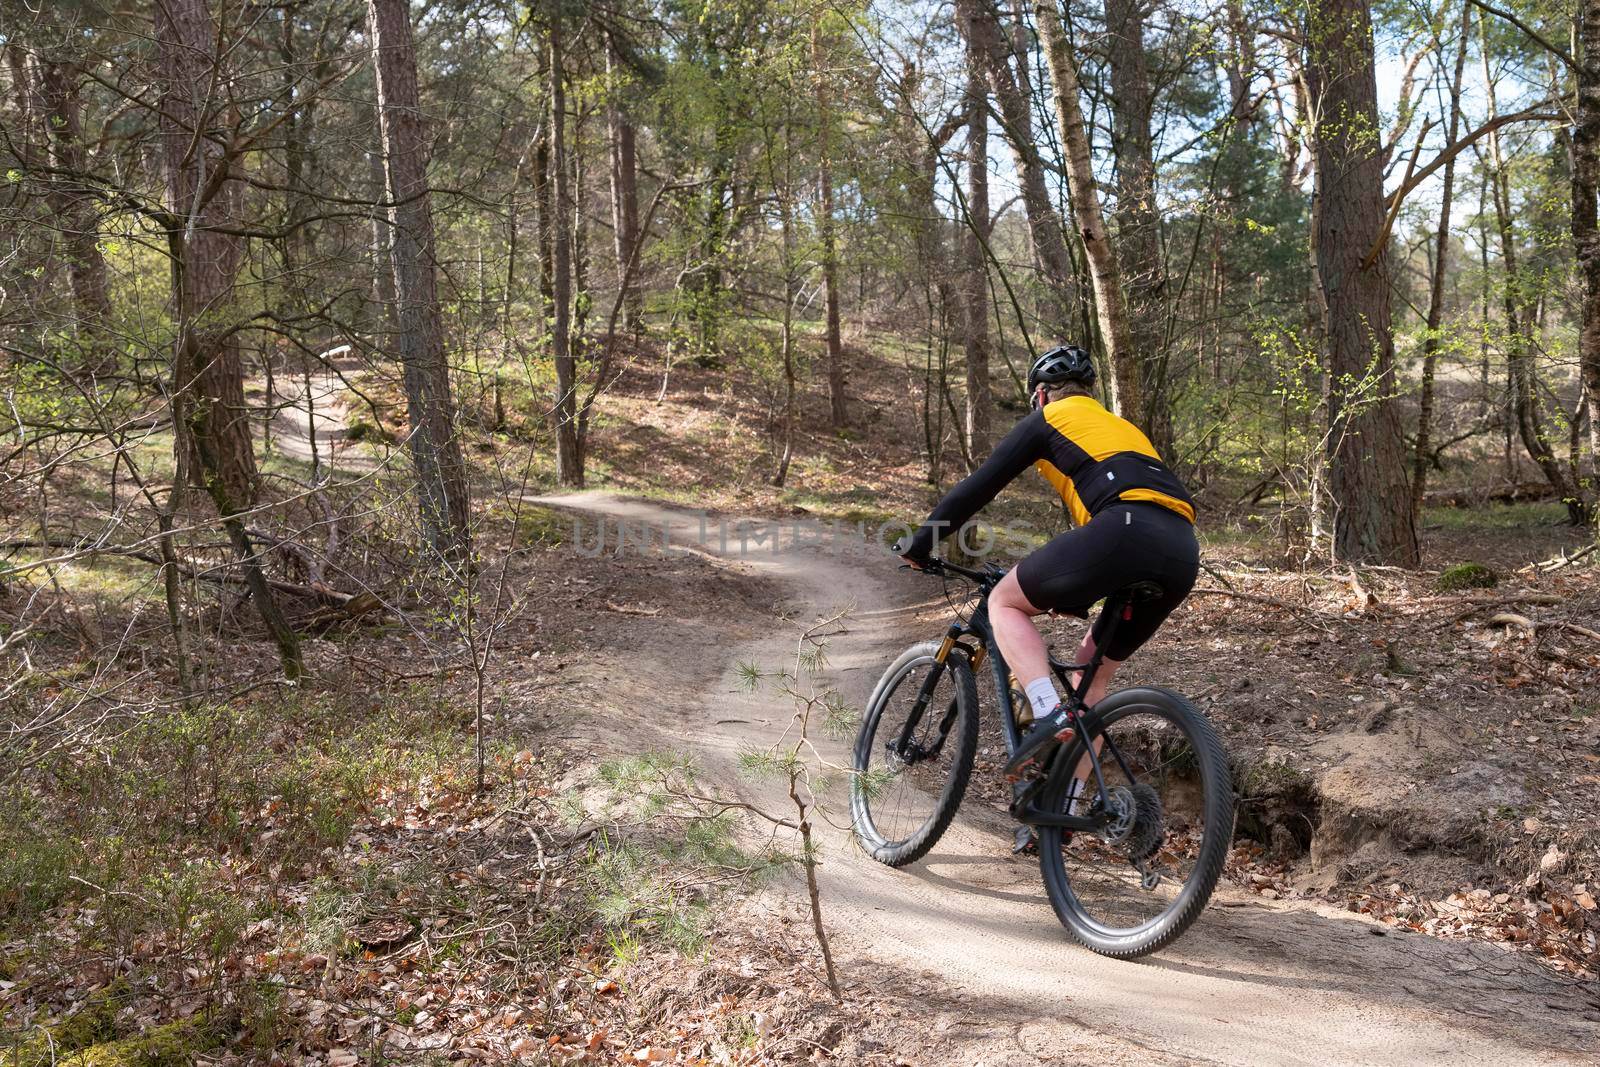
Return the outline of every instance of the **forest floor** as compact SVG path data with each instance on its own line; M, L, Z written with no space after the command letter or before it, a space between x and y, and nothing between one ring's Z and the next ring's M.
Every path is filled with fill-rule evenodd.
M786 834L662 802L639 755L694 759L704 794L779 811L786 798L740 768L786 732L792 708L770 692L742 693L740 664L791 668L801 628L849 601L824 680L855 706L896 651L941 629L950 611L935 582L905 573L858 533L824 545L737 546L738 522L837 522L865 531L920 515L930 502L908 372L876 349L855 351L851 430L831 433L820 397L803 409L789 489L771 488L771 392L736 368L661 367L645 349L598 408L589 494L549 496L545 453L516 432L469 432L485 515L517 531L482 679L489 744L485 791L475 790L469 741L478 677L452 618L332 625L307 644L312 680L298 691L232 701L222 717L121 733L106 765L17 810L0 871L0 1029L0 1062L19 1067L170 1037L176 1062L831 1062L896 1064L1592 1062L1598 1056L1600 883L1600 578L1586 538L1542 504L1426 513L1423 571L1298 566L1283 550L1279 505L1238 506L1238 486L1202 489L1203 586L1121 678L1184 690L1216 721L1239 768L1240 838L1214 905L1174 947L1143 963L1117 963L1078 949L1049 912L1035 862L1013 858L990 731L961 817L928 859L900 872L869 862L850 844L840 788L824 793L821 896L845 983L842 1003L829 997ZM63 581L54 639L73 685L124 669L127 693L170 677L150 582L108 558ZM384 444L404 432L373 382L374 410L313 377L314 419L283 408L274 431L286 464L335 461L336 472L382 484ZM234 637L253 623L233 602L191 638L220 678L270 674L269 649ZM1020 485L994 505L998 522L1047 530L1059 521L1043 490ZM670 555L594 542L620 518L676 531ZM1440 590L1441 572L1468 560L1496 570L1494 588ZM92 637L121 628L119 652L97 654ZM1053 640L1068 647L1080 624L1061 622ZM726 548L700 528L734 531Z
M903 871L881 867L852 846L841 788L827 806L821 895L846 973L857 978L910 973L930 983L913 1008L894 1004L880 1014L909 1016L887 1051L926 1063L1438 1063L1579 1062L1598 1051L1593 1029L1600 1016L1593 985L1555 973L1526 953L1394 919L1350 907L1346 899L1290 886L1288 871L1244 843L1206 917L1172 948L1140 964L1106 960L1077 947L1058 926L1042 893L1036 861L1012 857L1000 783L977 778L961 817L927 859ZM854 606L830 641L828 680L857 707L883 666L905 643L937 633L949 609L924 578L897 574L875 550L723 553L714 545L699 557L769 602L765 611L715 583L686 597L681 586L651 589L652 558L613 558L571 604L600 621L575 639L588 653L593 688L637 713L618 717L598 706L576 728L599 755L642 748L694 754L704 777L770 811L782 802L782 789L737 775L740 753L768 749L789 729L792 710L782 698L739 692L739 664L783 665L802 627L850 602ZM592 493L539 500L577 510L593 531L601 519L673 530L676 542L695 544L700 516L629 498ZM830 1050L845 1062L865 1062L884 1037L846 1032ZM822 759L846 764L848 748L822 743ZM1212 706L1233 745L1240 721ZM999 740L986 737L982 754L993 763Z

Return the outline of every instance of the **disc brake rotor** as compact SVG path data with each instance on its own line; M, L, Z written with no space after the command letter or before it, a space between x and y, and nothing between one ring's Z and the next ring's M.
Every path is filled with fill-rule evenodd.
M1101 809L1107 811L1109 818L1100 831L1100 837L1109 844L1116 845L1126 842L1137 826L1138 804L1134 795L1126 786L1118 786L1108 790L1109 807Z

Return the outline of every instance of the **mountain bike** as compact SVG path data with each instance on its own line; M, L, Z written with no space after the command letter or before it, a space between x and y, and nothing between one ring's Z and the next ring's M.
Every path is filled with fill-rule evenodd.
M1228 761L1213 727L1187 699L1165 688L1142 687L1119 690L1087 709L1082 702L1118 624L1130 617L1133 603L1162 595L1154 583L1137 583L1106 598L1104 626L1095 654L1085 664L1049 660L1063 687L1074 734L1052 751L1038 774L1014 787L1009 811L1018 822L1035 827L1043 882L1058 919L1084 946L1117 959L1143 956L1169 945L1197 919L1220 877L1231 845L1235 802ZM952 621L942 640L914 644L889 666L871 693L855 747L850 806L854 831L868 855L892 867L906 866L924 856L952 823L974 769L979 721L977 673L987 662L1008 754L1013 752L1026 727L1027 705L995 641L987 610L988 596L1007 571L994 563L977 570L933 558L924 572L973 582L977 598L969 614Z

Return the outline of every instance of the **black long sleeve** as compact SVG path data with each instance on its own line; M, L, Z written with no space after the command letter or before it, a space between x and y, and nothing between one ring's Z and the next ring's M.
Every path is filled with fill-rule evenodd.
M930 556L936 542L958 530L1007 485L1036 461L1046 457L1050 430L1042 412L1036 411L1020 421L995 448L979 468L949 491L911 538L904 554L916 557Z

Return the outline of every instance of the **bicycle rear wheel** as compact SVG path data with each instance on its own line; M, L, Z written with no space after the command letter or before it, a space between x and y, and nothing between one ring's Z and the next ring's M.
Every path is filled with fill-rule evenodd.
M1111 799L1112 823L1099 834L1069 834L1058 828L1040 827L1039 848L1044 883L1059 920L1086 946L1109 957L1135 958L1161 949L1181 935L1202 912L1223 869L1232 839L1234 802L1230 771L1220 742L1207 720L1182 696L1164 689L1140 688L1117 692L1097 705L1102 773ZM1048 813L1065 814L1075 798L1068 796L1076 767L1090 783L1079 807L1093 814L1105 809L1096 792L1083 743L1075 738L1056 755L1039 806Z
M884 673L870 698L855 748L850 803L854 832L868 855L890 866L904 866L926 855L948 826L963 797L973 766L978 734L976 681L965 653L952 649L941 668L935 659L941 643L929 641L906 650ZM926 680L936 667L940 672L929 700L908 737L905 728Z

